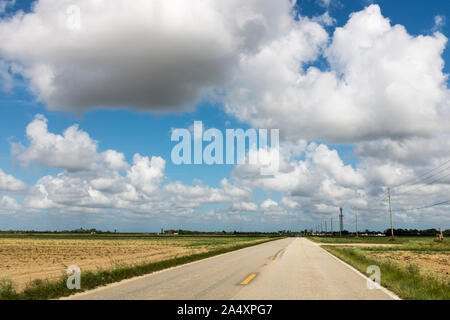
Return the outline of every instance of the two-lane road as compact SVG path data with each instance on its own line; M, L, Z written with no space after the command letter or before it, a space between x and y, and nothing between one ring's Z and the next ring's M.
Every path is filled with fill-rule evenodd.
M385 290L367 288L366 279L343 263L309 240L302 238L289 238L270 242L239 250L192 263L121 282L69 297L69 299L392 299L395 297Z

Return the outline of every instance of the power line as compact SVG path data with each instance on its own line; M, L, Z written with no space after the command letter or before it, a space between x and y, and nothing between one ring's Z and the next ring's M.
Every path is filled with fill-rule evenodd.
M419 189L425 185L431 185L440 180L449 176L450 176L450 173L449 173L445 175L437 178L430 182L426 182L428 183L418 185L412 189L407 192L410 193L411 193ZM435 176L431 176L427 179L434 177Z
M429 208L450 203L450 200L445 200L447 201L444 201L436 203L433 204L420 207L407 209L400 209L399 211L407 212L412 211L423 209Z
M401 186L408 185L414 185L422 181L422 180L426 180L437 174L450 168L450 166L443 169L433 174L432 176L425 178L423 177L427 176L434 171L441 168L447 164L450 163L450 159L438 166L417 177L405 182L392 187L391 190L395 189Z
M428 185L432 185L434 182L438 182L437 181L447 177L450 176L450 173L446 174L446 175L441 177L437 179L432 181L432 182L427 183Z

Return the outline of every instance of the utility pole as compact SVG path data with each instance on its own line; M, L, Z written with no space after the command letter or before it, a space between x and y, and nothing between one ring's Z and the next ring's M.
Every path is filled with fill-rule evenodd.
M333 220L334 219L330 218L331 226L330 224L331 228L329 229L331 229L331 233L333 233Z
M340 208L340 216L339 214L340 228L339 235L342 236L343 226L343 210L344 209Z
M388 186L388 193L389 207L390 219L391 231L391 235L392 239L394 239L393 222L392 213L391 196L390 188Z
M355 208L355 223L356 237L358 237L358 210L359 209Z
M325 233L327 233L327 221L325 221Z

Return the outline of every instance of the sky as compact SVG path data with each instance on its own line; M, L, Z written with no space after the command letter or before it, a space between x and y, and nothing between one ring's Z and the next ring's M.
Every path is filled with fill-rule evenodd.
M355 230L354 209L358 209L359 230L386 230L389 226L387 188L391 187L394 228L450 228L450 203L439 204L450 199L450 109L449 80L450 52L447 47L450 33L450 7L443 1L401 0L392 1L346 0L250 1L189 0L155 1L95 0L0 0L0 229L64 230L83 227L128 232L153 232L165 229L264 231L315 229L319 223L337 226L339 207L344 207L344 229ZM261 176L258 165L175 165L171 159L173 130L179 128L191 129L195 121L202 121L205 129L280 129L280 170L272 176Z

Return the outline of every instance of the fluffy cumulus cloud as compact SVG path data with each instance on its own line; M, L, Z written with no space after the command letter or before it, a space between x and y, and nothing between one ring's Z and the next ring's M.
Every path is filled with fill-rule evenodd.
M89 136L89 134L79 129L76 124L66 129L62 135L50 133L47 126L47 119L41 115L36 115L34 120L26 127L26 135L29 141L29 145L25 146L20 143L12 143L12 154L20 165L26 166L32 163L37 163L45 166L65 169L70 171L91 170L106 167L117 169L122 169L128 166L124 159L124 154L112 150L108 150L102 153L97 153L98 143Z
M2 196L4 197L0 197L0 214L3 213L14 213L21 209L21 205L13 198L8 196Z
M349 142L373 140L385 138L400 139L417 136L428 137L438 132L449 132L449 92L446 86L447 75L442 72L444 62L441 56L447 42L446 37L440 33L427 36L411 36L403 26L390 24L389 20L382 16L379 6L371 5L362 11L353 13L344 27L336 28L329 44L321 52L317 49L326 44L327 37L319 27L306 22L296 31L274 40L254 55L244 56L240 62L240 73L235 79L226 98L226 110L257 127L274 127L283 128L285 137L293 139L299 138L335 142ZM330 70L324 72L314 67L302 68L306 62L316 59L319 53L330 63ZM274 66L268 70L267 65Z

